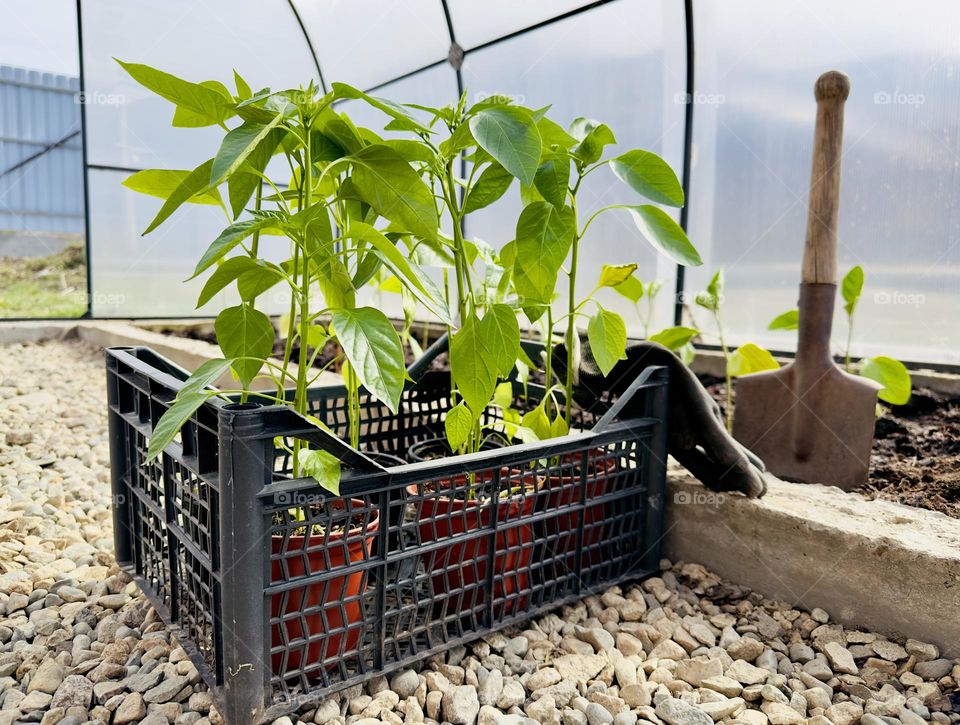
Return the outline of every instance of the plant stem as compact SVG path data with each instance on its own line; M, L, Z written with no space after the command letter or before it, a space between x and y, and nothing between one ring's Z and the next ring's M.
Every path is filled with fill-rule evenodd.
M553 331L554 326L552 305L548 305L546 310L547 320L547 326L545 338L545 387L548 394L552 384L552 365ZM551 410L551 400L549 394L545 397L545 411L549 418Z
M571 261L569 273L568 306L566 339L567 355L567 365L565 387L564 418L569 429L572 422L573 396L573 389L576 361L574 357L574 337L577 333L576 326L576 283L578 260L578 251L581 234L579 230L576 197L583 176L578 176L577 182L570 191L571 206L573 213L574 237L572 244Z
M250 253L250 258L257 259L258 254L259 234L259 229L253 232ZM258 184L256 189L255 204L255 208L258 212L261 208L262 198L262 184ZM247 403L249 392L245 385L241 393L240 403ZM249 300L249 305L253 308L255 308L256 297Z
M851 349L853 330L853 322L854 322L852 314L848 316L848 332L845 353L845 369L848 373L852 373L851 353Z

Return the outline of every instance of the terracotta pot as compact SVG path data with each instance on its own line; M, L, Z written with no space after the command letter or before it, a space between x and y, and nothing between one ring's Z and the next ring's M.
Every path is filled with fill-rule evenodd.
M554 556L563 560L568 571L575 571L576 537L579 521L579 513L574 507L580 503L580 476L578 472L572 475L554 475L547 478L547 510L561 512L545 520L547 546L552 548ZM601 523L605 518L605 504L590 505L590 501L605 495L610 487L609 474L617 468L615 461L605 458L603 449L595 449L588 453L588 472L586 484L586 506L583 513L583 552L582 567L594 566L602 559L598 549L588 549L604 541L605 531ZM564 463L569 465L574 457L565 456ZM563 509L573 509L565 513Z
M271 596L271 615L275 618L298 613L307 608L322 605L323 611L286 620L271 626L272 645L277 647L284 642L321 635L326 631L325 618L331 631L349 627L347 633L336 632L325 639L311 640L305 647L289 652L285 668L282 655L274 654L271 664L275 673L303 668L307 672L320 670L322 661L355 650L360 638L361 628L354 626L362 620L360 603L355 599L341 606L330 606L349 598L356 598L366 587L366 571L360 571L329 579L325 582L306 584L288 591L285 598L279 595ZM343 544L345 533L322 534L288 537L285 551L283 536L272 537L273 555L285 553L290 578L327 571L327 557L331 568L343 567L369 557L379 524L379 514L375 513L366 527L353 527L346 532L347 545ZM274 559L271 563L271 583L287 582L280 561ZM362 508L366 505L364 501L352 499L352 507ZM308 546L314 548L304 553Z

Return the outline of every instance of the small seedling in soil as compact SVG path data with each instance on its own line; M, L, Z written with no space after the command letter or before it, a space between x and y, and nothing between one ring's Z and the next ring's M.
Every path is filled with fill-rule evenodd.
M695 300L697 305L711 312L715 323L722 353L725 361L725 417L727 430L732 430L734 408L732 378L780 368L779 364L767 350L753 343L746 343L731 352L727 345L724 332L721 309L723 296L724 280L722 268L717 270L708 284L706 290L696 295Z

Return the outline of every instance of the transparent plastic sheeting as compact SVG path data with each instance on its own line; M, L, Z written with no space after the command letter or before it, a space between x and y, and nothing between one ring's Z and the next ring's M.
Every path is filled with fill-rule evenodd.
M960 136L955 132L960 103L955 81L960 5L943 0L914 5L816 1L786 5L747 0L693 0L697 60L689 235L706 259L705 267L686 271L687 292L700 290L718 265L726 268L725 313L729 342L753 341L792 350L796 334L767 332L770 318L795 305L804 232L814 114L813 81L825 69L836 68L851 76L853 90L847 106L839 237L841 273L859 262L867 272L852 349L855 355L884 353L910 360L960 364L960 327L952 313L960 303ZM341 0L246 2L172 0L162 6L139 0L81 0L86 95L94 312L96 316L193 315L193 291L179 285L224 221L213 208L192 209L145 239L138 236L158 206L118 186L128 168L191 168L213 154L220 131L170 128L170 105L134 84L111 59L117 57L151 64L196 80L230 78L235 67L256 87L294 85L317 78L318 63L326 81L344 80L402 101L442 102L456 98L455 72L446 62L451 35L439 0L376 4ZM683 3L666 0L614 0L551 23L550 19L585 8L581 0L474 3L448 0L450 30L467 52L461 78L472 96L496 92L516 93L529 105L554 103L552 114L562 122L584 113L611 124L624 148L639 146L660 153L679 173L682 161L686 69ZM73 3L60 1L52 10L6 3L9 22L0 31L5 63L70 76L79 72ZM615 213L594 224L581 275L586 290L604 262L638 261L641 277L665 280L654 327L670 323L674 269L651 252L627 220ZM513 237L516 203L475 215L466 232L498 246ZM628 198L618 181L598 172L585 188L584 212ZM625 301L609 299L618 305L636 332L638 316ZM696 326L713 330L706 312L691 306ZM835 338L841 348L847 331L839 309ZM66 21L54 28L45 19L53 12ZM389 83L433 63L432 68Z
M87 117L88 164L97 165L142 168L193 168L214 154L223 133L217 128L172 128L173 105L137 84L113 59L148 64L192 81L218 80L232 87L233 70L237 70L254 89L295 87L317 79L316 65L295 16L285 1L235 3L230 0L169 0L163 3L123 0L88 0L82 3Z
M410 0L386 2L378 0L293 0L307 32L326 80L343 82L363 88L378 86L419 68L444 60L449 52L450 38L440 0Z
M458 43L467 50L525 28L530 27L589 4L583 0L527 0L520 2L513 0L486 0L481 3L474 0L447 0L454 32Z
M140 236L156 213L160 200L134 193L120 184L128 173L109 170L90 169L89 174L90 198L90 235L96 243L91 246L91 261L94 316L106 317L169 317L199 315L214 316L221 308L240 302L235 290L220 292L200 310L195 309L197 298L207 275L186 283L201 253L226 225L222 209L213 205L184 205L170 218L147 236ZM258 297L259 309L277 314L286 310L290 300L282 284ZM264 254L278 262L287 257L289 243L278 237L263 237Z
M535 30L467 55L462 77L473 101L493 92L512 94L523 104L535 109L552 103L550 116L563 125L583 114L610 125L622 150L640 147L661 155L678 172L682 168L685 72L683 8L681 3L648 0L612 3ZM579 256L578 295L587 295L596 285L602 264L638 263L637 276L646 281L659 277L664 284L655 312L651 332L672 323L675 266L648 245L625 212L616 210L603 213L592 223ZM515 222L521 206L515 186L504 201L468 216L467 233L497 246L513 238ZM604 168L587 177L578 196L580 226L600 207L619 203L636 203L637 195ZM621 313L633 335L641 332L639 313L631 303L611 290L603 290L604 305Z
M851 78L852 90L846 105L839 227L839 274L859 263L866 272L866 283L854 326L854 355L884 354L915 361L960 364L960 214L960 140L956 120L960 114L956 70L959 59L960 5L944 0L907 4L818 0L783 5L747 0L695 0L696 80L694 140L689 235L705 257L706 267L687 271L686 290L702 289L715 267L724 266L727 278L724 311L728 333L734 342L755 341L780 349L795 350L796 332L767 332L768 322L780 312L796 306L806 220L815 107L813 83L822 71L838 68ZM848 330L840 302L834 327L835 349L844 347ZM706 311L693 307L696 323L713 330Z

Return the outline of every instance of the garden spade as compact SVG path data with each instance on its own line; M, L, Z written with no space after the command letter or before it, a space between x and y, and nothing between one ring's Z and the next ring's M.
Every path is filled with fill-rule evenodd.
M832 70L822 75L815 84L817 110L807 225L799 299L799 336L795 361L777 370L743 377L737 381L733 436L764 460L768 470L786 480L824 483L848 490L866 482L874 428L878 383L846 373L836 365L829 345L837 286L836 251L844 103L850 91L849 79L843 74Z

